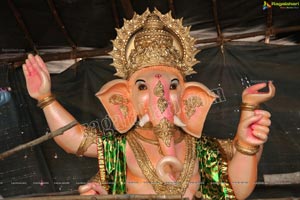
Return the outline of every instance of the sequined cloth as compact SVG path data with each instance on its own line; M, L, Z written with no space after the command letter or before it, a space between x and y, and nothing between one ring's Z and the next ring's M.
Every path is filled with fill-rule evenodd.
M200 190L202 194L203 199L215 199L213 200L222 199L235 199L234 194L228 179L228 172L226 156L222 154L220 145L216 139L203 136L197 142L196 149L197 147L197 154L199 161L199 171L201 179Z

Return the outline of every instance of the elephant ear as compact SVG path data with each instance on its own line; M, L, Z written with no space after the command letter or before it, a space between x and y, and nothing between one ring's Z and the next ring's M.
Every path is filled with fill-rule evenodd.
M114 125L117 131L121 133L125 133L133 126L136 121L137 115L130 99L128 87L128 81L121 79L116 79L105 84L96 95L100 100L106 110Z
M202 131L207 114L213 102L217 96L212 92L208 88L202 84L197 82L187 82L183 91L181 103L182 112L180 114L180 118L187 126L182 127L187 133L195 137L200 138L202 133Z

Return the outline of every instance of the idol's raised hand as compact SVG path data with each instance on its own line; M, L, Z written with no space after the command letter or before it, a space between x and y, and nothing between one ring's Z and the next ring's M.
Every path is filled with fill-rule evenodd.
M269 127L271 123L270 117L271 117L270 113L266 111L258 109L260 104L269 100L274 97L275 93L275 88L271 81L267 85L266 83L262 83L254 85L244 90L242 96L241 115L240 122L238 128L237 135L236 139L238 139L240 144L245 144L242 146L253 146L260 145L266 142L268 137L269 131ZM260 92L260 90L266 87L268 85L269 91L267 92Z
M252 86L244 90L242 95L242 99L243 103L254 105L259 105L259 104L267 101L274 97L275 93L275 87L271 81L268 82L270 83L260 83ZM269 90L268 92L261 92L258 90L260 90L266 87L267 85Z
M37 55L33 56L32 54L29 54L28 57L23 65L23 70L26 81L26 84L29 95L33 98L37 100L40 100L46 97L51 95L51 82L49 73L45 63L44 62L41 57Z

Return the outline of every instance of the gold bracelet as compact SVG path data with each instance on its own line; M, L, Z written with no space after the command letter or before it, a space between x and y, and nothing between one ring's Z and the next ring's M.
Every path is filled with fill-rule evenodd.
M253 111L260 108L259 107L258 105L254 105L246 103L242 103L240 107L241 110L244 111Z
M56 100L55 96L51 94L52 95L50 95L46 97L41 100L38 101L37 106L41 108L42 109L54 102Z
M237 151L245 155L249 155L250 156L254 155L259 151L260 147L259 145L250 147L244 147L239 144L238 140L237 139L234 143L234 145Z

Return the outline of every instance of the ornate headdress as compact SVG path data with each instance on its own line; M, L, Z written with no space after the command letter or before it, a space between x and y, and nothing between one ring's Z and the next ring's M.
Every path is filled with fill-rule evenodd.
M192 66L199 62L195 58L195 56L199 51L194 47L195 39L189 35L190 27L183 27L182 23L182 19L173 19L170 12L164 15L155 9L152 13L148 9L141 15L134 14L132 20L124 20L124 25L121 29L117 29L117 35L116 39L112 41L114 49L110 53L114 59L112 65L117 69L116 75L125 79L129 78L133 73L142 68L150 66L163 65L176 68L181 72L183 76L189 75L195 73Z

